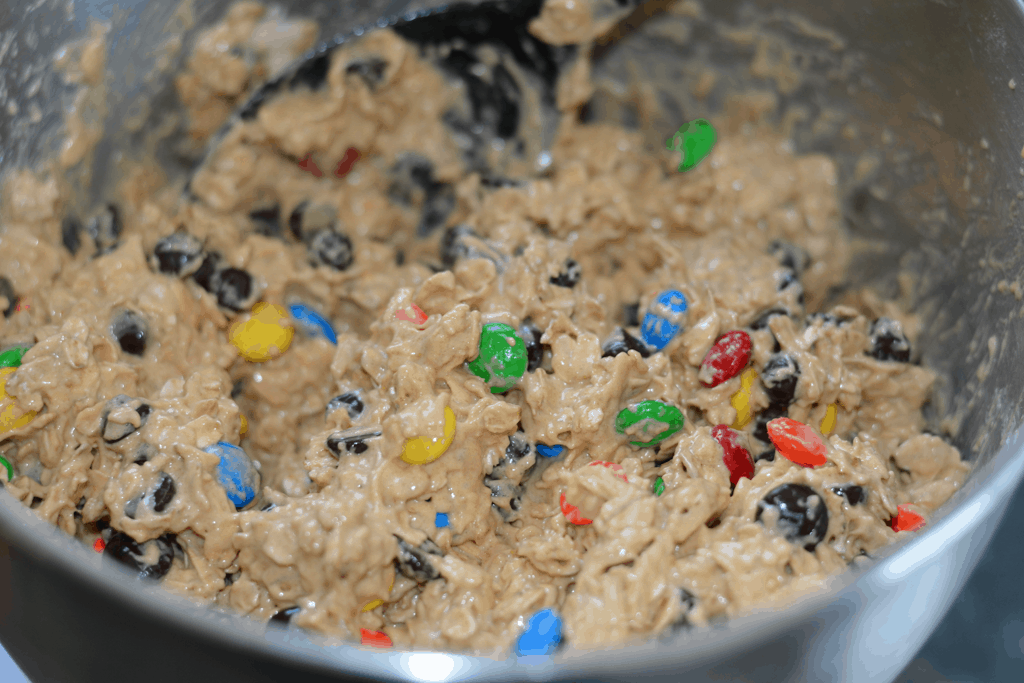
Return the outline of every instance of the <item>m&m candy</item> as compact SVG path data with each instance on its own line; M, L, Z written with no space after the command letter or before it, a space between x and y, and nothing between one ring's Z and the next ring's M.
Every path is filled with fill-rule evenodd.
M238 350L241 356L251 362L264 362L279 356L289 348L294 334L294 330L289 313L282 307L264 302L259 302L253 307L250 319L234 323L229 332L229 340Z
M740 330L736 330L727 333L719 338L705 356L698 374L698 378L702 385L707 388L715 387L737 375L750 361L752 350L751 338L747 332Z
M6 391L6 385L10 375L16 371L18 367L2 367L0 371L0 434L15 430L25 426L36 416L36 411L24 411L16 404L14 399Z
M5 350L0 354L0 368L6 368L11 367L16 368L20 366L24 355L28 350L28 347L16 347Z
M652 400L645 400L636 405L621 410L616 418L615 427L618 434L625 434L636 439L630 442L634 447L649 447L665 439L679 431L684 426L684 416L678 408L660 401Z
M435 514L435 528L444 528L448 527L450 523L448 514L439 512Z
M445 417L443 436L437 437L415 437L407 440L401 458L405 462L415 465L426 464L432 462L441 456L451 444L456 430L456 421L454 412L447 406L444 413Z
M289 305L289 311L298 328L311 337L323 337L333 344L337 345L337 336L331 324L322 316L310 307L300 303Z
M531 616L523 633L519 636L516 646L516 652L517 656L542 655L548 655L554 652L562 641L562 620L553 609L543 609Z
M694 168L709 155L716 141L716 132L713 126L705 119L697 119L681 126L666 142L666 149L681 152L678 172L684 172Z
M823 418L820 424L820 431L825 435L832 433L836 425L838 413L838 407L836 403L833 403L828 405L825 416Z
M220 485L224 488L231 503L239 510L247 506L254 500L260 481L260 475L253 462L241 447L222 441L203 449L207 452L218 456L220 460L216 468L216 474Z
M655 495L659 497L663 494L665 490L665 485L664 480L660 475L654 482L652 490Z
M780 454L793 462L806 467L814 467L824 465L827 461L827 447L819 436L809 426L787 417L780 417L767 422L767 430L769 437Z
M909 531L915 531L925 526L925 520L923 516L914 511L910 505L906 504L897 505L898 515L892 519L891 524L892 529L896 532Z
M725 425L721 424L713 428L711 432L712 437L723 448L723 460L730 473L730 482L734 487L741 478L753 479L754 473L754 464L749 451L739 443L739 433Z
M754 413L751 403L751 390L758 375L756 371L752 368L748 368L740 374L741 387L730 399L731 406L736 410L737 416L732 425L732 429L741 429L748 424L753 419Z
M413 323L412 324L417 327L422 327L426 322L429 316L415 304L410 304L403 308L399 308L396 312L395 316L397 320Z
M537 453L542 456L548 458L554 458L559 456L564 452L565 448L563 445L555 444L557 445L548 445L540 443L536 443L536 449Z
M361 644L379 648L389 648L393 644L390 638L383 632L360 628L361 640Z
M528 359L526 345L515 329L504 323L488 323L483 326L480 337L479 352L477 358L468 363L469 370L489 384L491 393L501 393L511 388L526 371Z
M584 516L577 505L567 499L566 493L563 490L560 494L560 509L569 522L575 525L580 526L591 524L593 520ZM615 463L604 461L593 461L587 466L601 466L616 471L620 472L624 469L619 465ZM629 481L625 474L618 474L617 476L624 481Z
M687 309L687 301L685 295L677 290L667 290L659 294L646 313L640 329L642 341L657 351L666 347L682 328Z

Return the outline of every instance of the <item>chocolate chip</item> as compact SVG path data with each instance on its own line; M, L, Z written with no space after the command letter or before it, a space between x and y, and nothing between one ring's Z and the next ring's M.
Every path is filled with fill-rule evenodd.
M872 324L869 335L871 347L868 353L879 360L886 361L909 362L911 353L911 349L909 341L904 333L900 322L886 317L877 318Z
M171 503L175 496L176 492L176 486L172 477L165 472L161 472L159 476L157 486L153 493L153 510L158 513L164 512L167 506Z
M526 347L528 363L527 368L527 372L533 372L541 366L545 350L550 348L549 346L541 343L543 332L533 324L531 319L527 318L523 322L519 329L519 333L524 341Z
M208 252L199 267L192 276L193 280L201 287L205 290L212 293L214 292L214 278L219 268L219 264L221 260L221 255L217 252Z
M360 455L368 450L367 440L381 436L382 432L378 429L358 427L331 434L326 441L326 446L334 456L340 458L342 454Z
M320 263L328 266L338 271L344 271L352 265L354 258L353 249L351 241L346 235L330 229L323 229L316 233L310 242L309 251L314 264Z
M796 245L780 240L773 240L768 247L768 253L776 258L781 265L786 268L794 271L795 278L801 276L810 263L810 256L807 251ZM780 290L785 288L780 287Z
M81 221L75 216L67 216L63 219L61 229L62 239L62 243L69 253L76 255L81 246L81 233L83 229Z
M439 557L443 556L443 552L432 540L427 539L416 548L402 539L396 536L398 544L398 554L395 560L396 567L403 575L420 583L426 582L440 577L440 573L434 566L431 560L431 556Z
M180 276L186 276L196 272L205 263L203 259L203 245L198 239L188 233L177 232L159 239L154 248L154 259L158 271L165 274Z
M118 313L111 324L111 332L124 352L136 356L144 355L147 342L147 332L148 326L144 318L134 311L126 310Z
M850 505L855 506L865 502L867 498L867 492L863 487L852 484L832 486L831 488L833 492L845 498Z
M242 311L251 304L255 294L255 284L253 278L247 271L232 267L215 272L211 281L212 287L219 305L234 311Z
M789 352L783 352L772 355L762 370L760 377L771 404L786 407L793 402L800 375L800 368L795 358Z
M108 401L101 417L100 433L106 443L116 443L144 427L152 410L151 406L138 399L121 394ZM109 421L110 413L125 407L132 407L138 415L140 423L138 427L128 422L122 423Z
M554 285L567 288L574 288L581 278L582 270L579 264L573 259L569 258L565 262L563 269L555 276L550 278L550 282Z
M641 340L633 336L623 328L619 328L613 336L602 345L602 357L613 357L631 350L636 351L644 358L651 356L651 349Z
M338 409L345 408L350 418L354 420L361 415L365 407L361 391L357 390L352 390L335 397L328 402L326 410L328 414Z
M8 303L7 307L3 312L4 318L9 318L15 311L17 307L18 298L11 283L7 278L0 276L0 298L6 299Z
M125 533L111 529L104 533L105 539L105 552L118 561L138 571L138 578L143 579L159 579L164 577L170 569L176 553L175 548L177 544L174 534L165 534L159 537L140 544ZM152 546L156 547L155 559L151 560L153 553L149 552Z
M276 204L274 204L251 210L248 216L252 222L254 231L258 234L269 237L281 237L280 207Z
M98 256L107 253L116 248L123 230L123 226L118 208L113 204L108 204L88 223L87 230L95 243Z

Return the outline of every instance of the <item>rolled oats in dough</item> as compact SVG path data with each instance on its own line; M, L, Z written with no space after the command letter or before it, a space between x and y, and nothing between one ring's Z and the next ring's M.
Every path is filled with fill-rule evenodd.
M572 110L586 97L588 69L574 66L558 100L565 110L547 171L517 183L490 183L467 169L443 114L460 93L396 33L374 31L334 52L323 88L282 93L229 132L190 186L190 199L151 162L124 173L111 205L88 219L69 214L67 188L58 171L21 172L6 181L0 247L2 347L31 346L5 388L17 410L37 412L28 424L0 435L0 452L14 467L5 491L86 544L103 538L110 553L136 552L167 588L265 620L297 606L291 625L354 638L363 628L386 633L397 646L503 653L537 610L551 607L563 616L566 641L580 647L605 646L786 603L896 538L889 522L906 503L926 517L961 485L968 469L953 446L921 431L933 373L920 365L871 356L873 310L842 307L816 314L826 291L843 280L847 250L837 199L836 167L825 155L799 155L769 128L713 119L720 138L708 160L686 174L677 173L678 153L644 147L638 134L607 124L579 124ZM773 453L755 417L739 439L756 459L754 476L733 487L712 427L736 422L740 375L707 389L698 380L701 361L718 337L730 330L747 330L754 342L750 366L760 373L777 353L788 353L800 370L792 403L780 413L817 428L835 405L826 465L807 469ZM201 145L261 81L312 44L316 28L300 20L270 40L263 7L244 2L201 35L176 83L187 119L184 146ZM338 343L299 331L281 356L259 365L242 360L228 333L257 301L311 306L333 325ZM532 367L508 393L496 394L468 369L487 321L534 329ZM828 511L827 532L811 550L782 534L776 514L758 515L758 502L783 483L808 485ZM682 332L661 352L602 354L603 345L625 331L634 337L646 307L666 289L680 289L689 301ZM613 427L619 411L650 398L682 409L685 427L654 447L636 448ZM217 480L217 456L203 450L220 441L238 444L257 462L262 482L253 504L237 512ZM593 24L584 3L556 0L530 26L535 35L556 42L578 42ZM457 421L452 445L435 461L411 466L400 458L407 438L441 438L447 408ZM197 249L178 275L162 272L153 250L172 232ZM563 490L586 504L594 523L574 527L559 510ZM252 289L218 297L230 267L251 277ZM773 409L764 381L754 380L748 397L755 414ZM130 353L116 335L133 321L145 342L141 354ZM421 325L395 316L414 304L429 317ZM915 319L892 312L914 342ZM565 447L555 458L537 453L537 444ZM618 463L622 471L585 466L594 461Z

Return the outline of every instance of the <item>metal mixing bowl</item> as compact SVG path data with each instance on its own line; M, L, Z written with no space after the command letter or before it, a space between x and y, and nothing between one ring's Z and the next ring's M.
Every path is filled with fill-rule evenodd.
M916 274L908 293L926 323L918 343L924 362L945 374L930 407L933 424L945 426L975 468L969 480L924 531L893 545L865 566L838 576L829 590L787 609L745 617L710 629L687 631L647 643L598 652L565 651L539 661L497 660L442 653L367 650L293 629L270 628L245 618L201 608L154 585L141 584L45 523L10 497L0 495L0 641L35 681L210 681L331 680L720 680L738 677L748 681L889 680L898 674L938 623L980 556L1024 470L1022 425L1024 310L1013 292L1024 255L1019 204L1024 197L1024 7L1019 0L864 0L793 0L786 2L707 2L705 19L688 19L655 2L622 24L615 40L600 48L599 76L614 80L634 65L685 83L695 63L713 63L731 75L700 104L683 91L659 93L666 110L684 118L727 105L729 89L763 88L777 98L776 119L790 123L797 148L833 154L840 167L845 219L859 245L852 278L896 295L896 271ZM90 185L94 199L102 195L119 150L138 142L121 130L121 120L131 112L148 111L151 117L174 107L166 76L144 80L174 2L109 3L47 1L0 7L0 170L35 164L53 153L62 110L72 92L49 67L57 47L84 32L89 16L112 21L109 142L100 147ZM405 1L339 4L288 0L279 5L322 21L325 36L407 9ZM719 29L724 24L785 36L791 52L767 50L764 58L805 74L794 83L748 67L760 45ZM196 28L211 24L229 3L217 0L194 5ZM842 37L841 42L792 18L790 10ZM637 119L627 104L617 116Z

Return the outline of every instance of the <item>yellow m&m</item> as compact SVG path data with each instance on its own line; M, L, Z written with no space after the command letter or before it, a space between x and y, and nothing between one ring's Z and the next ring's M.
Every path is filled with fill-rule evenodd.
M18 407L13 398L6 393L6 384L9 376L16 371L17 367L0 368L0 434L20 428L28 424L36 415L35 411L25 412Z
M737 413L736 421L730 426L734 429L740 429L747 425L752 419L754 414L751 404L751 390L755 381L758 376L757 372L752 368L748 368L740 374L741 388L731 397L731 404Z
M454 437L456 429L456 422L454 412L447 406L445 412L445 419L443 436L431 438L427 437L415 437L407 440L401 457L403 461L414 465L427 464L439 458L450 446Z
M827 435L831 433L835 428L837 420L838 408L836 402L828 405L825 415L820 424L820 430L822 434Z
M251 362L264 362L280 356L289 348L295 331L289 314L283 307L265 302L259 302L253 308L249 319L234 323L229 332L229 340L238 350L241 356Z

